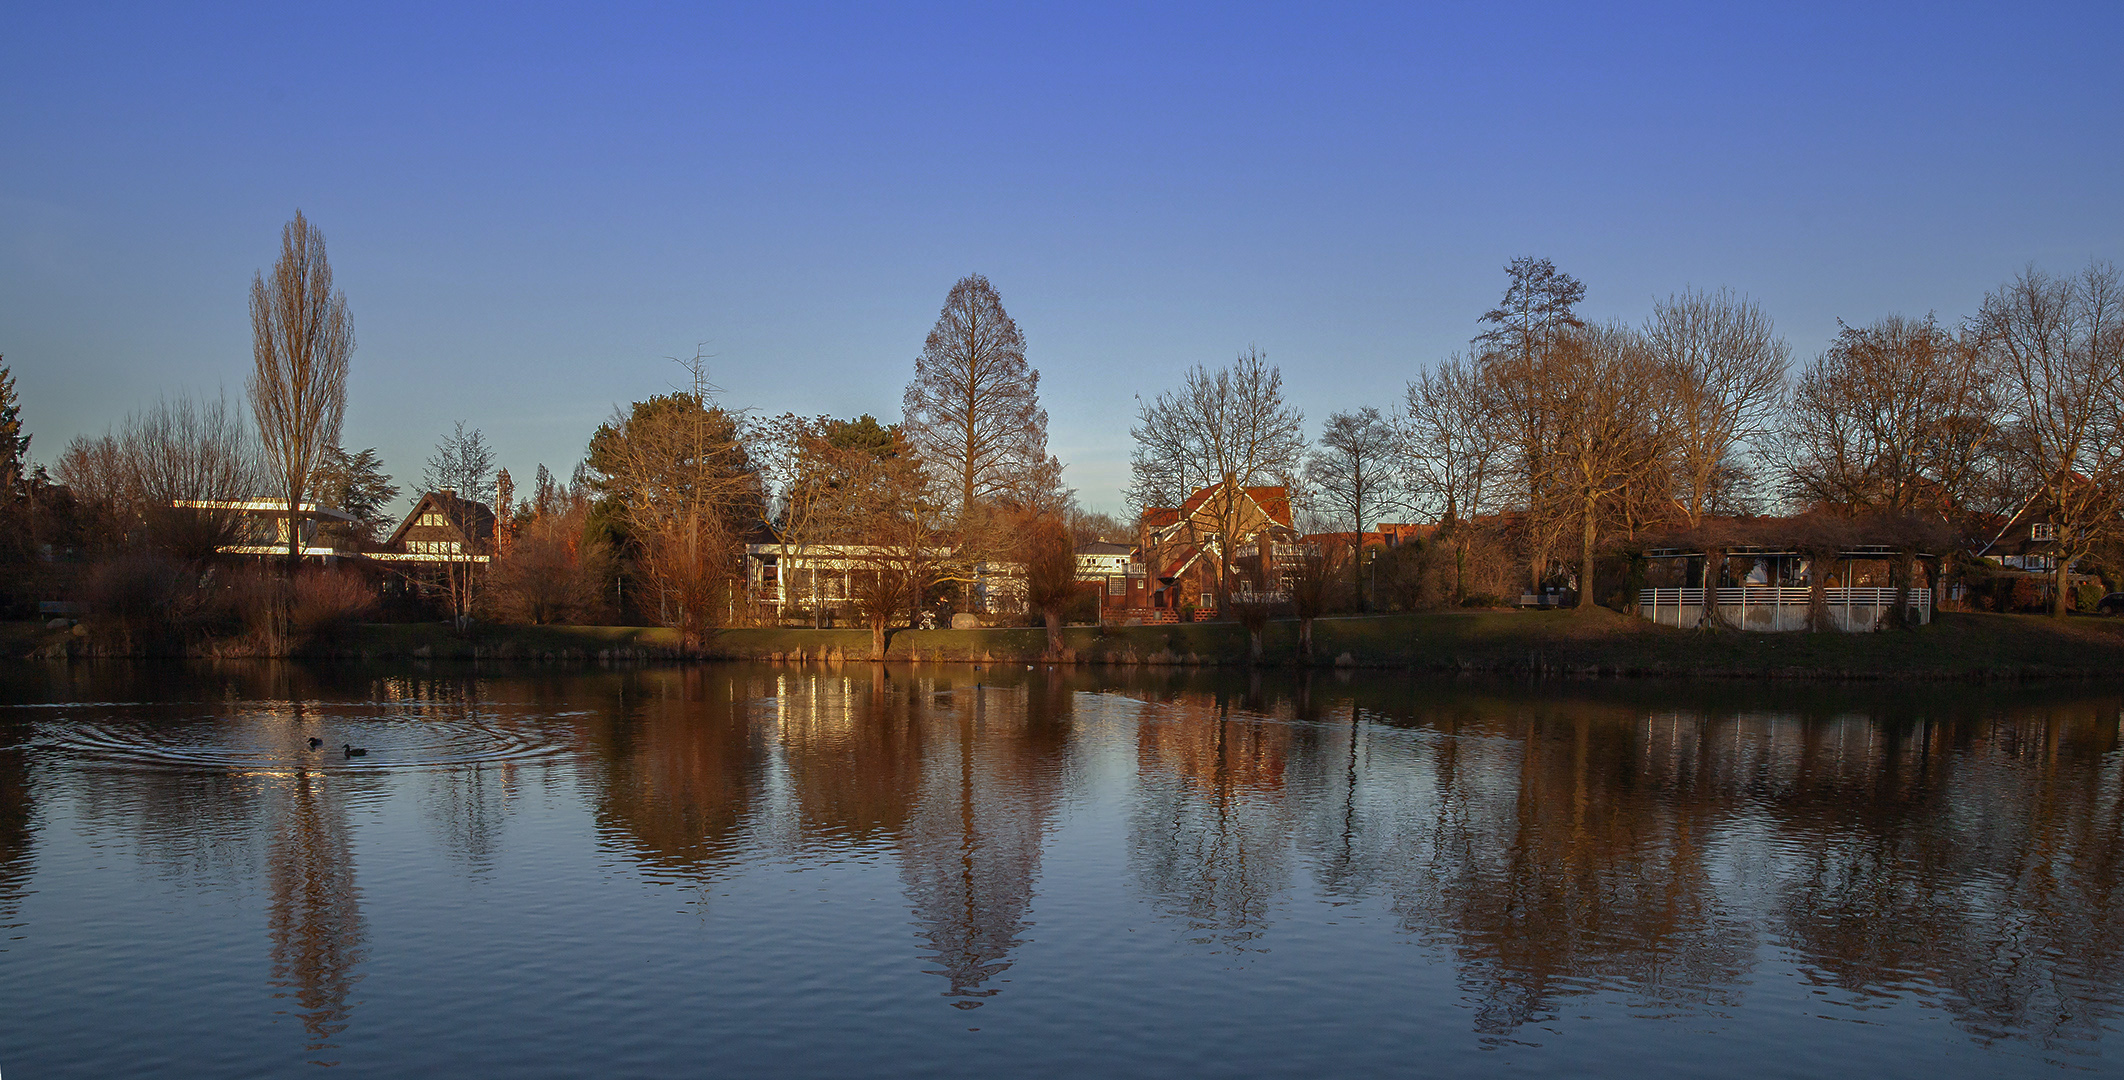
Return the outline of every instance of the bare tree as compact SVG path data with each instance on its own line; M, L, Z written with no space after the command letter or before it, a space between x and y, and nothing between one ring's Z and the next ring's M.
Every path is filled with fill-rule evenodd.
M916 451L954 495L961 549L981 545L989 511L998 501L1019 509L1045 509L1059 486L1061 466L1047 451L1047 416L1037 401L1039 374L1026 361L1024 337L986 277L974 273L955 283L916 363L914 378L904 393L904 430Z
M1798 504L1901 516L1925 511L1945 518L1961 506L1988 453L1999 404L1977 353L1928 318L1918 322L1893 314L1865 327L1844 326L1831 346L1804 369L1796 381L1775 450L1788 499Z
M1061 615L1077 592L1075 553L1069 530L1056 518L1043 516L1027 521L1019 531L1023 538L1020 557L1025 567L1028 604L1042 614L1046 626L1047 652L1050 658L1059 658L1062 652Z
M1498 419L1498 430L1507 448L1496 479L1524 508L1527 523L1530 583L1539 588L1553 549L1575 504L1569 493L1552 489L1547 461L1557 435L1552 387L1557 377L1553 370L1561 342L1584 325L1574 311L1586 294L1584 285L1546 260L1521 256L1505 268L1511 281L1500 305L1481 316L1488 328L1474 339L1486 410Z
M911 618L929 586L937 581L942 557L939 503L933 484L912 448L903 444L899 453L851 452L847 465L850 481L838 503L845 557L850 566L851 601L872 632L872 659L885 659L888 629L904 617Z
M434 453L426 462L422 482L424 491L449 491L469 500L486 504L493 500L495 459L479 428L467 429L466 421L455 422L453 431L439 440Z
M2114 265L2096 262L2074 277L2054 277L2030 267L1987 297L1974 328L1983 351L1995 369L2012 436L2008 444L2026 482L2037 491L2056 533L2054 616L2068 611L2070 564L2120 532L2120 492L2124 492L2124 283Z
M1258 348L1249 347L1233 365L1212 372L1201 364L1188 372L1179 391L1167 391L1139 408L1132 465L1131 499L1139 506L1158 505L1149 500L1171 500L1165 505L1180 506L1196 491L1211 488L1211 494L1195 515L1186 518L1188 530L1197 530L1196 518L1209 519L1209 537L1191 537L1195 543L1207 539L1216 546L1218 562L1217 598L1221 614L1229 614L1232 549L1238 542L1247 488L1289 482L1305 449L1302 413L1284 402L1280 372Z
M1307 462L1305 476L1332 519L1348 524L1357 535L1354 547L1360 556L1349 560L1353 594L1362 606L1369 607L1361 586L1363 535L1368 524L1376 524L1376 513L1395 498L1398 489L1395 462L1398 441L1395 430L1376 407L1368 407L1330 414L1317 447Z
M1293 611L1298 623L1298 664L1309 667L1314 661L1313 631L1315 620L1328 611L1342 582L1344 564L1358 561L1353 557L1356 547L1320 537L1300 545L1286 572Z
M509 622L540 624L592 621L605 615L608 599L605 586L612 572L609 544L587 529L588 503L575 501L529 517L505 553L497 555L488 572L487 601L498 616Z
M750 440L755 450L764 495L769 501L765 524L778 543L780 586L785 599L795 585L793 568L803 562L809 546L835 539L845 527L843 488L849 478L843 472L849 462L828 438L835 422L828 416L807 417L785 414L754 425ZM821 626L820 604L812 604L813 628Z
M678 362L690 377L690 388L619 409L592 437L588 461L598 492L619 502L633 544L658 594L664 621L679 628L685 648L701 647L738 573L738 555L744 534L762 519L764 508L759 475L743 440L737 418L713 403L703 353Z
M254 495L261 476L257 448L239 413L223 399L204 400L162 399L153 408L128 416L115 433L74 439L58 462L57 473L106 538L131 540L185 560L211 558L219 548L241 541L242 515L234 506Z
M1698 526L1723 489L1735 479L1752 443L1774 430L1782 405L1790 350L1757 304L1723 289L1713 294L1689 290L1656 303L1643 335L1658 375L1642 407L1654 413L1672 454L1677 503L1690 529Z
M1400 445L1406 476L1404 488L1412 506L1430 513L1438 520L1440 538L1455 544L1454 602L1466 599L1466 570L1471 520L1488 510L1502 447L1497 417L1489 411L1481 376L1456 355L1408 385Z
M349 359L354 347L354 335L344 293L335 291L324 238L299 211L283 229L282 250L271 279L255 275L250 298L255 367L247 385L266 461L288 504L288 558L291 568L300 558L300 506L308 483L326 450L338 443L345 406Z
M1553 443L1539 477L1542 487L1570 497L1581 532L1578 607L1586 608L1596 600L1595 563L1609 502L1661 462L1649 411L1641 407L1640 394L1653 379L1653 362L1638 335L1624 326L1600 326L1574 331L1557 351L1552 391Z
M500 525L499 508L490 516L485 513L492 497L495 460L480 430L457 421L452 433L439 440L434 455L427 461L422 480L424 490L444 495L439 504L446 519L465 538L462 546L452 548L442 564L445 589L452 605L453 619L461 628L472 615L480 573L477 556L497 554L491 546Z

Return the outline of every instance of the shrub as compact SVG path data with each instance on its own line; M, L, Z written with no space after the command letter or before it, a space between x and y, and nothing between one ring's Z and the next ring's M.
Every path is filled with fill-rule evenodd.
M491 613L501 621L524 624L582 623L600 621L607 616L612 563L609 547L603 537L586 528L586 513L579 512L545 514L520 527L505 553L489 566L484 600Z
M100 646L122 652L156 652L180 647L203 603L198 572L181 561L156 552L124 552L93 564L83 576L79 592L91 638Z
M291 638L297 646L321 643L335 639L368 615L375 605L375 591L359 574L340 570L310 569L297 574L290 584L288 624Z

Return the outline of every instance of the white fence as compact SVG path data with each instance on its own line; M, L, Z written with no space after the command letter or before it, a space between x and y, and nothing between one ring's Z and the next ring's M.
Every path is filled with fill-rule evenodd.
M1714 589L1712 602L1717 620L1724 625L1743 630L1773 632L1807 629L1811 590L1806 587L1751 586ZM1862 587L1825 589L1827 612L1832 627L1849 632L1872 631L1886 623L1895 603L1895 588ZM1701 589L1645 589L1640 595L1640 615L1658 624L1687 627L1700 625L1705 591ZM1921 625L1931 622L1932 596L1930 588L1911 588L1907 604Z

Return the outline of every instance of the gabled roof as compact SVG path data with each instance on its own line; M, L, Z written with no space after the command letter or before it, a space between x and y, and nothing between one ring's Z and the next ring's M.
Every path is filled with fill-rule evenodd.
M1290 501L1287 488L1280 486L1260 486L1242 488L1243 493L1274 523L1288 527L1292 524ZM1183 514L1190 516L1199 511L1218 490L1219 485L1213 485L1198 490L1188 497L1179 511L1174 511L1175 521Z
M1145 528L1155 533L1194 519L1221 488L1219 484L1196 490L1179 508L1147 508L1142 515L1142 523ZM1272 525L1292 529L1292 512L1288 490L1282 486L1257 486L1240 489L1246 500L1252 503Z
M458 528L463 541L469 544L493 538L496 518L493 510L484 504L459 497L453 492L428 492L416 503L385 543L386 548L398 548L408 529L415 526L423 512L432 510L443 515L452 528ZM460 522L470 527L470 535L464 535Z

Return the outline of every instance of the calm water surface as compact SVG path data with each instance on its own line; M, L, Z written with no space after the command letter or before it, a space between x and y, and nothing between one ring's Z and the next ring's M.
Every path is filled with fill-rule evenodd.
M382 1075L739 1076L1889 1075L2124 1074L2124 753L2115 688L1449 684L1381 677L738 666L565 674L499 674L449 669L79 666L0 668L0 1072L9 1077ZM311 736L368 747L365 759L306 749Z

